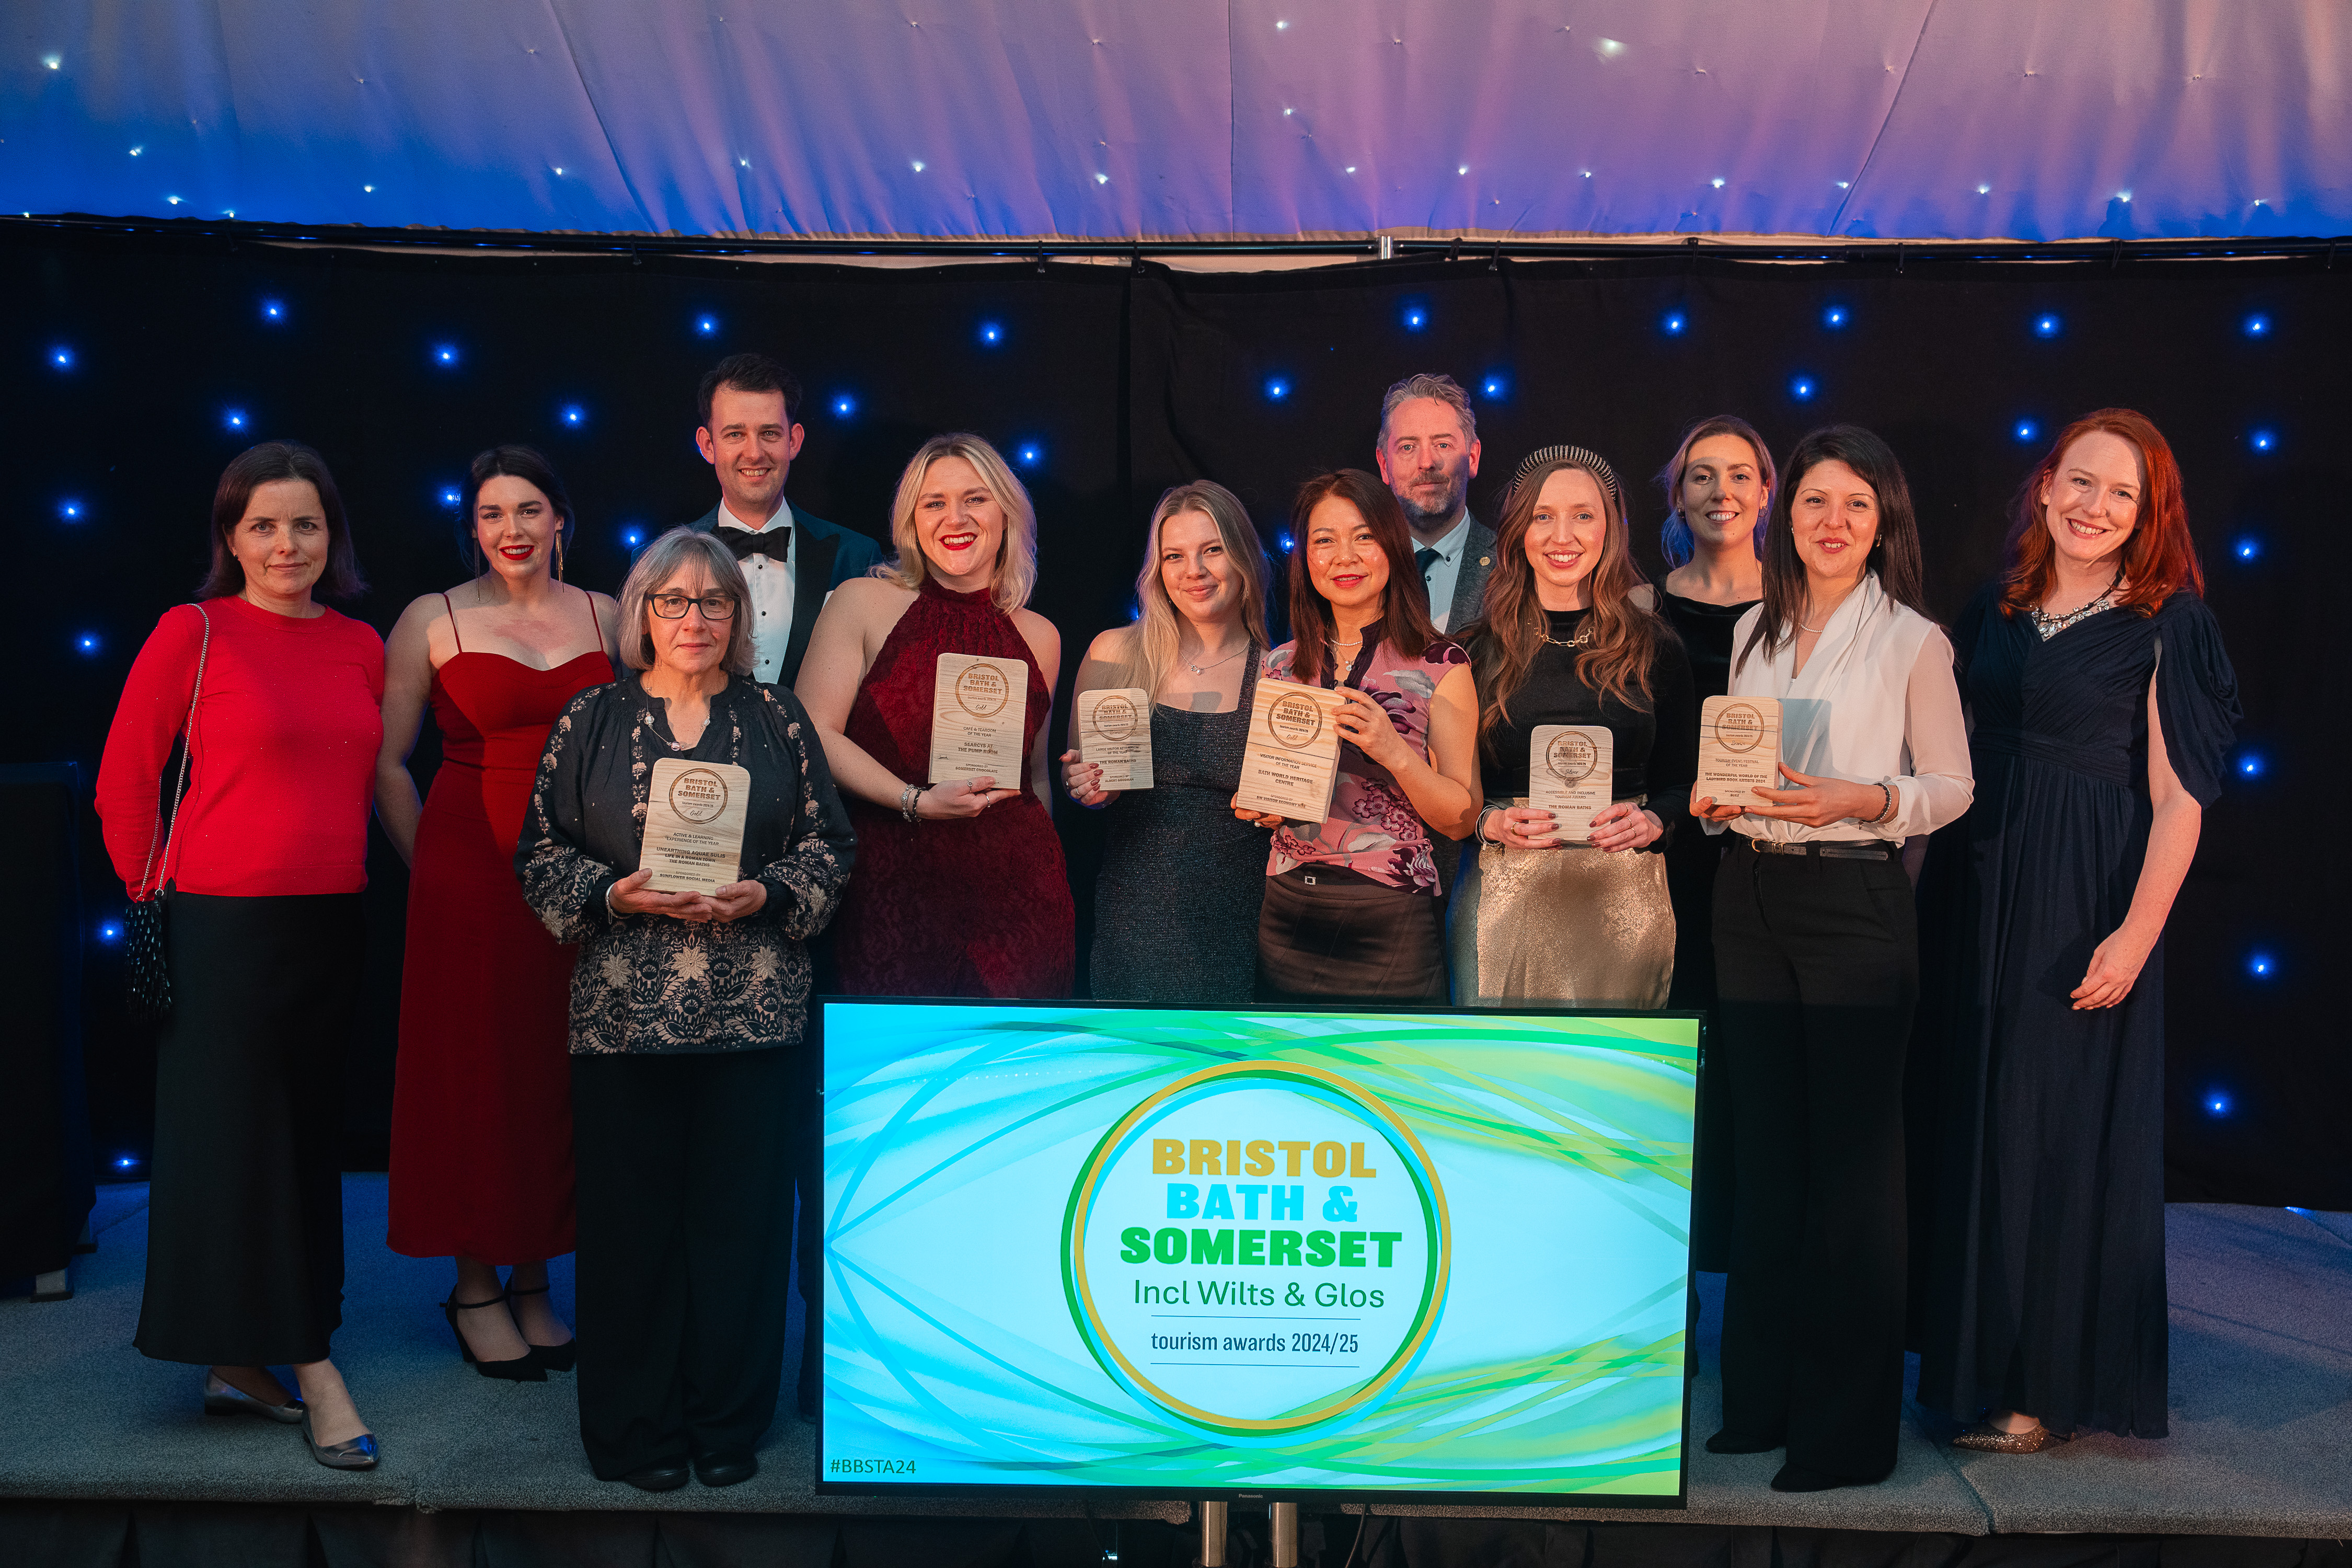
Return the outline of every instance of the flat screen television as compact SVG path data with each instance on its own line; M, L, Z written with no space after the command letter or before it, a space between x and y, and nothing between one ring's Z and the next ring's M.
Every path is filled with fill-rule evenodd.
M1210 1009L1083 1002L988 1003L844 999L820 1003L823 1112L821 1492L1024 1490L1210 1499L1311 1491L1453 1501L1569 1498L1608 1506L1680 1506L1685 1491L1691 1279L1688 1241L1699 1015L1549 1011Z

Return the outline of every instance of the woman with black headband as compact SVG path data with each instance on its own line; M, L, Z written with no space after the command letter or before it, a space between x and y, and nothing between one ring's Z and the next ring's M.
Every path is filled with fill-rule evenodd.
M1678 637L1648 606L1632 555L1621 487L1607 463L1580 447L1550 447L1525 459L1507 494L1481 620L1465 634L1480 699L1479 753L1486 803L1476 822L1479 853L1466 859L1452 910L1450 942L1455 1001L1470 1005L1525 1003L1651 1008L1665 1005L1673 973L1675 925L1660 849L1695 773L1696 719L1689 668ZM1605 763L1608 795L1585 829L1530 802L1531 779L1589 790Z

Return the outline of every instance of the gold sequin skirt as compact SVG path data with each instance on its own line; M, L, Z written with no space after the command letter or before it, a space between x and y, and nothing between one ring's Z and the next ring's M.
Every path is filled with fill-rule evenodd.
M1666 1005L1673 972L1676 928L1662 853L1640 851L1608 852L1580 845L1526 851L1487 843L1474 859L1466 857L1451 907L1449 940L1454 995L1457 1005L1492 1006L1523 1004L1585 1007L1660 1008Z

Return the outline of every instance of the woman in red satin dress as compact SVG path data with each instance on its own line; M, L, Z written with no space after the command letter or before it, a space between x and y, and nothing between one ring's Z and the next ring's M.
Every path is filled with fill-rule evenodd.
M379 817L412 868L392 1138L389 1246L406 1256L454 1256L457 1282L444 1308L463 1358L486 1375L535 1382L572 1363L571 1331L548 1302L545 1259L573 1250L573 1203L567 1038L572 947L557 945L523 902L512 860L548 729L575 694L614 679L616 608L612 599L562 583L560 569L573 510L548 461L528 447L499 447L476 458L463 496L461 539L486 569L469 583L413 602L388 641L385 740L376 783ZM444 741L444 759L422 809L406 764L428 700Z
M1069 995L1075 971L1075 910L1046 796L1046 731L1061 645L1055 626L1024 605L1035 578L1035 517L1027 492L993 448L975 435L947 435L925 444L903 472L892 513L897 563L835 588L815 625L795 690L824 738L828 763L857 830L858 863L833 926L842 990L856 994L1051 998ZM1018 771L929 784L937 658L948 652L1016 660L1027 667L1022 758Z

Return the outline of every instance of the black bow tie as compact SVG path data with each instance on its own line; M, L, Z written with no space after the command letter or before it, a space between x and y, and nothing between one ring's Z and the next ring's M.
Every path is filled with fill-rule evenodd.
M788 564L792 529L789 524L756 532L730 526L717 531L736 559L740 561L751 555L763 553L779 564Z

